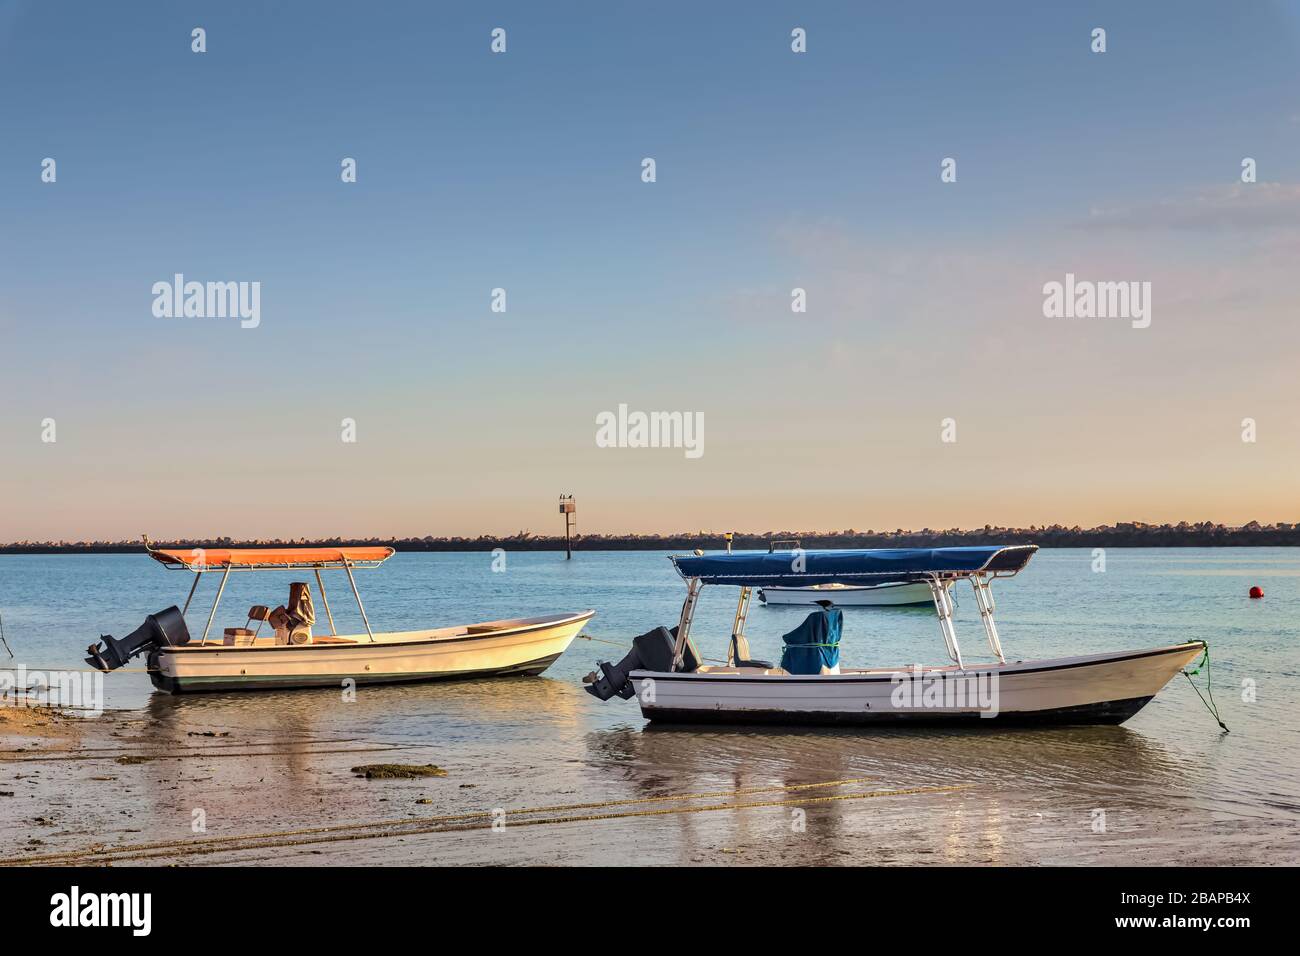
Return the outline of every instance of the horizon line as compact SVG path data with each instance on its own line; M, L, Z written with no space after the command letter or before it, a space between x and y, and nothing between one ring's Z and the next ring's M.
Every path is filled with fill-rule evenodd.
M1116 536L1146 537L1150 535L1173 536L1186 540L1216 536L1257 537L1282 535L1288 544L1300 545L1300 523L1279 521L1268 525L1255 520L1239 526L1206 521L1157 524L1135 521L1088 527L1057 524L1020 527L986 525L978 528L866 530L787 530L755 532L730 532L709 530L647 533L637 532L574 534L573 542L626 543L716 542L723 545L770 544L786 541L838 539L873 540L935 540L997 537L1011 541L1032 536L1051 539L1084 539L1089 543L1113 543ZM328 535L292 538L274 537L261 538L203 537L149 539L153 546L199 545L209 547L322 544L327 545L387 544L406 545L405 551L450 544L515 543L565 543L564 534L537 534L525 529L512 534L377 536ZM46 549L127 551L143 547L144 536L140 539L28 539L0 543L0 552L29 551Z

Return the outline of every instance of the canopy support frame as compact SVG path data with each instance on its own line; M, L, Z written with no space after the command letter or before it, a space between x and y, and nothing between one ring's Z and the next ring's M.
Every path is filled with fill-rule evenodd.
M182 611L182 618L186 614L197 589L198 584L201 579L201 575L195 573L193 583L189 592Z
M211 609L210 613L201 638L200 645L206 641L228 579L231 570L228 566L222 575L215 599Z
M357 588L355 582L351 567L351 563L345 560L343 566L346 572L361 614L362 619L371 642L375 643L375 638L369 622Z
M331 629L331 636L337 636L337 631L328 601L320 570L316 568L315 575L322 601Z
M952 604L947 582L936 575L930 575L926 579L931 591L940 625L941 631L949 657L955 662L960 670L964 667L954 625Z
M691 578L688 583L688 591L687 596L683 604L678 626L678 632L674 648L673 671L677 671L682 667L684 660L684 653L696 605L702 586L700 578Z
M990 649L1000 662L1006 664L1006 659L1001 644L994 617L995 605L988 579L983 575L972 575L970 579L974 591L977 604Z
M733 623L731 638L728 649L727 660L727 666L735 666L739 661L748 659L748 647L744 632L753 589L747 586L742 586ZM741 651L741 641L746 641L746 652L742 658Z

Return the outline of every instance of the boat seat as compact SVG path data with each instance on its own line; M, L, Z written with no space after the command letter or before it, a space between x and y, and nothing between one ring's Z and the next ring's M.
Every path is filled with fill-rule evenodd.
M289 588L289 599L287 605L278 606L266 615L266 620L274 629L278 644L309 645L313 642L312 627L316 621L309 585L304 582L291 582ZM264 610L259 606L250 609L250 616L256 611Z
M776 666L773 662L757 659L753 659L749 657L750 650L747 638L742 634L733 634L731 641L731 650L729 657L737 668L751 667L769 670Z

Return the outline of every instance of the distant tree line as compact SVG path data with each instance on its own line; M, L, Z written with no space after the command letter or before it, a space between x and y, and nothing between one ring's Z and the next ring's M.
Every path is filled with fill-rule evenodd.
M1024 528L986 527L978 529L813 532L807 531L779 531L733 534L731 543L733 550L766 550L776 541L781 547L838 548L940 547L945 546L1034 543L1042 547L1159 547L1300 546L1300 524L1284 523L1265 525L1253 521L1239 528L1206 522L1157 525L1137 522L1087 528L1056 525ZM495 548L519 551L564 550L564 537L520 532L511 536L445 537L280 539L235 540L230 538L150 542L158 548L307 547L383 545L405 552L489 551ZM611 535L587 534L577 537L577 546L584 550L721 550L727 546L725 535L719 531L660 535L638 534ZM0 545L0 554L137 553L143 549L139 541L23 541Z

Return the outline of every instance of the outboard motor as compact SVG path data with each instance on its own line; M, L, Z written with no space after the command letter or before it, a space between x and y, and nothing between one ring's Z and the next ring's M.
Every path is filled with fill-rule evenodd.
M159 647L184 645L189 642L190 636L182 614L175 605L146 618L142 625L124 638L116 639L109 635L101 635L102 644L92 644L88 649L87 663L103 671L108 671L122 667L132 658L145 651Z
M599 662L597 671L584 677L585 691L603 701L616 695L626 700L635 696L635 689L629 677L631 671L672 672L677 628L667 629L659 627L633 639L633 648L619 663ZM693 672L701 665L698 653L688 638L683 654L682 672Z

